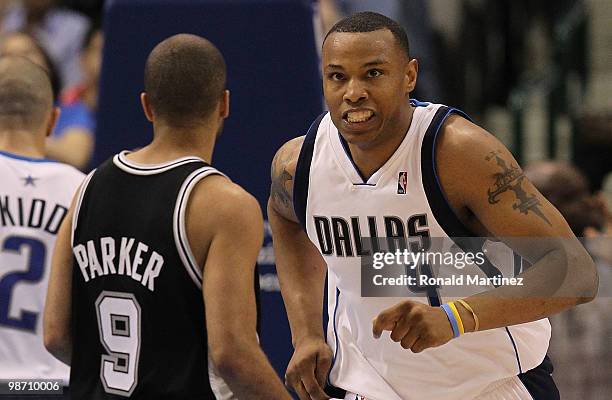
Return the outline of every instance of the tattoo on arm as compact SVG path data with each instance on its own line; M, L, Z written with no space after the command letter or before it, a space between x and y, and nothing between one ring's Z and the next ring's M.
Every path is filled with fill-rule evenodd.
M292 209L292 196L288 188L291 184L293 177L286 169L289 161L285 155L279 154L273 163L272 168L271 198L276 204L285 208Z
M523 183L525 176L521 169L517 166L507 162L500 156L502 151L492 151L484 160L496 162L501 171L495 174L495 179L494 186L487 190L488 200L489 204L494 204L499 203L498 196L507 191L511 191L515 194L517 202L513 204L513 208L523 214L533 213L551 225L550 221L546 217L541 209L542 205L536 194L527 193L523 187Z

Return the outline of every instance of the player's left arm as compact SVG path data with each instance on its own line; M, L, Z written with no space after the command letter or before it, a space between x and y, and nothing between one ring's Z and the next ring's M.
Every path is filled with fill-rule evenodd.
M44 345L51 354L64 363L70 365L72 352L71 320L72 284L72 249L71 244L72 218L74 207L74 201L65 217L58 232L54 249L44 312L43 328L44 334Z
M485 130L458 116L452 116L445 124L436 149L438 177L451 206L458 215L471 220L483 236L493 236L502 240L517 253L534 265L521 274L523 286L504 286L464 299L479 317L480 331L538 320L593 299L597 293L598 277L594 263L560 214L535 188L524 175L517 162L503 144ZM373 334L379 337L383 330L391 330L391 339L416 352L444 344L454 336L443 309L407 301L383 311L373 322ZM457 306L467 333L474 330L475 322L470 312L462 306Z
M519 276L523 277L522 285L507 285L466 299L480 319L480 330L508 326L540 319L592 300L596 295L598 284L597 270L590 256L574 235L559 211L542 195L525 176L515 159L500 141L480 127L460 117L453 117L446 125L446 129L438 148L438 165L439 175L445 192L453 191L456 195L454 203L456 208L465 207L486 230L489 234L502 240L517 253L530 262L533 266ZM472 315L463 310L470 320Z

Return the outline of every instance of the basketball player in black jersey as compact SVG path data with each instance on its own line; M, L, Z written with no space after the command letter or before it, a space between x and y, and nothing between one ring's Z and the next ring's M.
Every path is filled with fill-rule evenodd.
M469 231L469 236L492 237L563 237L567 240L548 240L526 245L526 241L507 242L509 246L535 265L525 274L523 286L500 287L465 299L475 313L460 305L459 312L467 333L475 330L475 315L479 316L480 330L499 328L540 319L593 299L597 290L597 273L591 259L572 233L562 216L529 182L509 151L495 137L463 117L449 114L442 122L434 145L436 178L444 194L446 215L441 221L455 220ZM393 156L411 126L415 105L409 102L409 96L416 84L418 61L409 56L407 37L397 23L377 13L358 13L341 21L333 27L325 38L322 51L324 95L332 120L343 140L345 152L365 183ZM314 199L320 192L308 191L309 176L329 173L311 168L320 161L312 157L315 140L325 142L326 135L315 135L291 139L278 150L272 165L272 184L268 213L273 233L278 274L291 328L295 351L287 369L286 384L296 392L301 400L330 398L324 390L334 355L328 345L321 325L324 287L327 268L326 260L304 231L309 210L306 199ZM426 349L443 345L453 339L453 330L443 308L407 300L381 311L373 320L371 333L358 332L354 335L370 335L387 341L389 337L380 337L383 331L391 331L390 339L398 343L398 350L419 353ZM542 371L536 392L531 392L535 399L559 399L548 371ZM365 392L371 383L364 378L359 383ZM440 381L454 369L440 370ZM381 372L383 380L395 372L391 369ZM554 287L560 295L544 297ZM470 364L467 356L456 365ZM419 390L407 383L407 392ZM380 203L380 213L385 213L385 203ZM369 349L373 359L377 356L375 349ZM349 221L351 214L337 217ZM388 195L395 196L395 186ZM447 387L450 394L456 388Z
M261 212L255 199L210 165L215 141L229 110L229 92L225 90L226 70L222 55L212 43L198 36L181 34L172 37L158 44L148 57L145 72L145 92L141 96L145 115L153 124L154 138L150 144L133 153L123 152L104 163L85 180L59 233L45 314L45 344L55 356L71 365L71 391L73 399L200 399L231 398L231 391L240 399L291 399L258 345L253 275L256 258L262 243L263 227Z

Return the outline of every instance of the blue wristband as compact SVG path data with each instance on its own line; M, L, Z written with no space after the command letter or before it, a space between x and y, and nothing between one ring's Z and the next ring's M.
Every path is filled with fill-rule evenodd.
M457 321L453 312L448 304L444 304L440 306L445 312L450 322L453 332L455 338L460 336L459 328L458 325Z

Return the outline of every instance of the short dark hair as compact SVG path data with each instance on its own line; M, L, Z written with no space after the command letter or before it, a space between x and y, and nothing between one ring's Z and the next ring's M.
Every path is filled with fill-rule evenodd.
M39 129L46 120L53 105L53 94L51 84L47 72L40 66L21 56L0 56L0 129Z
M222 54L211 42L199 36L186 34L180 34L171 37L158 44L150 54L146 62L144 82L145 90L154 114L171 126L190 126L210 116L218 104L226 84L226 66Z
M366 11L356 13L337 22L330 30L325 37L324 42L331 33L338 32L356 33L369 32L385 29L389 30L393 35L402 49L410 60L409 42L406 32L403 27L391 18L375 12Z

